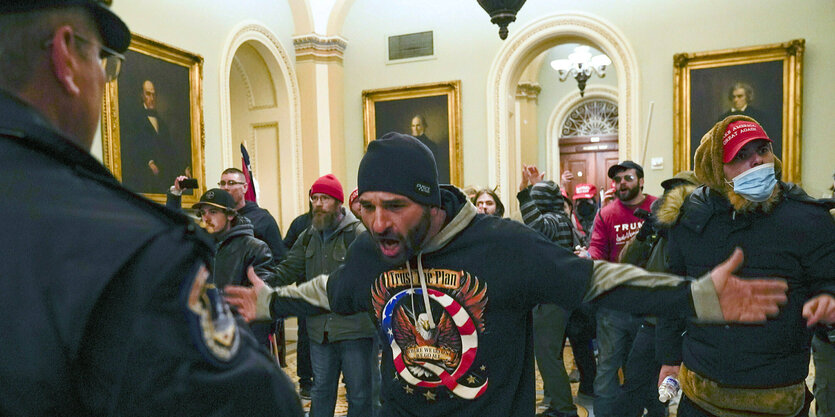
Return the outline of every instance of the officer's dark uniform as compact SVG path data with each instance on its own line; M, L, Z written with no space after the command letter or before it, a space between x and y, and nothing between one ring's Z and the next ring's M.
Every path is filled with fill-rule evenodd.
M205 266L211 255L211 241L190 220L125 190L97 160L54 130L35 109L0 90L0 186L2 201L0 212L0 415L261 415L302 416L300 404L290 380L258 346L245 326L237 326L212 284Z

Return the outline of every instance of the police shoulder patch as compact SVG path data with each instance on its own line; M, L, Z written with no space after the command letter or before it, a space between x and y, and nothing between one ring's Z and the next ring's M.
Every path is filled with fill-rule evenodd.
M196 272L184 282L181 299L189 324L192 341L204 357L210 362L218 366L228 365L235 357L239 349L240 337L236 322L228 306L223 300L219 291L209 280L210 273L203 263L197 265Z

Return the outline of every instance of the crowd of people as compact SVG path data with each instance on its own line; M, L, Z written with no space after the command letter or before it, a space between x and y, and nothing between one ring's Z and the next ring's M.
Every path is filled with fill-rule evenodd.
M309 209L293 222L284 239L272 214L245 198L249 184L243 171L231 167L191 208L202 228L180 207L186 177L172 178L165 207L128 191L90 153L99 118L103 85L117 76L132 34L106 2L91 0L34 0L0 3L0 161L8 168L0 183L11 199L3 207L5 223L0 291L3 343L0 349L0 415L304 415L300 397L310 397L310 416L333 416L340 377L345 382L349 416L534 416L536 364L544 383L544 417L578 416L562 351L568 338L579 373L579 394L592 400L595 416L665 416L668 411L656 388L672 376L682 388L678 416L807 416L815 398L818 416L833 415L835 375L835 199L813 199L796 185L781 181L781 166L767 134L755 118L731 113L706 133L695 155L694 172L681 172L661 184L665 193L657 198L644 192L644 167L627 159L607 168L612 187L600 194L594 184L582 183L568 189L570 171L551 181L535 166L522 166L517 212L509 213L495 188L464 190L440 182L433 152L415 136L389 132L369 144L357 171L357 188L346 199L341 180L331 173L318 178L308 190ZM298 386L283 373L283 318L299 316ZM805 385L811 356L817 365L813 393ZM32 190L50 189L49 199Z

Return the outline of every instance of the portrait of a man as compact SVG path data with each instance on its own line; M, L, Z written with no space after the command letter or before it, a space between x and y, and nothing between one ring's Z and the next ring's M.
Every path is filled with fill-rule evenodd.
M124 66L119 82L120 142L122 167L121 172L122 184L136 192L150 194L163 194L178 175L192 176L191 137L189 98L189 73L187 68L160 60L128 50L129 65Z
M440 183L450 183L449 135L448 126L449 121L446 95L435 96L377 102L375 105L377 118L376 123L376 131L380 134L392 131L411 135L417 138L431 150L436 160Z
M773 151L777 156L782 153L783 115L783 61L771 61L737 65L695 69L690 71L690 103L691 113L690 162L702 136L706 132L718 121L730 115L742 114L753 118L759 122L773 142Z

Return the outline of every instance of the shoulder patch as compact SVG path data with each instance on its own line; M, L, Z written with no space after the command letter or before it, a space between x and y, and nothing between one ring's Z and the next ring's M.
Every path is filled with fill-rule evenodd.
M191 277L184 282L181 299L184 311L187 317L192 342L209 362L217 366L223 366L229 363L236 355L239 349L240 337L236 322L228 306L223 300L219 290L208 280L210 273L204 264L200 263Z

